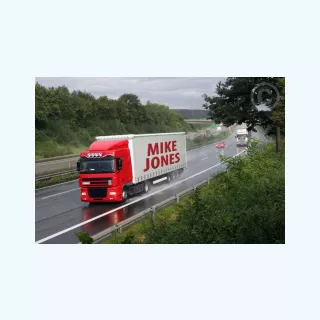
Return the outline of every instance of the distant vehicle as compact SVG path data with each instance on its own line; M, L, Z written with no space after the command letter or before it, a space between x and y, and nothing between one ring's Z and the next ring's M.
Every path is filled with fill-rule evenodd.
M88 150L81 152L79 161L77 163L77 169L79 173L79 184L81 197L81 201L93 203L96 202L125 202L128 198L140 193L147 193L152 185L165 180L168 182L178 178L186 168L187 163L186 154L186 137L184 132L178 133L167 133L134 135L134 134L111 136L104 136L96 137L96 141L91 144Z
M225 142L223 141L221 141L216 144L216 148L224 148L225 146Z
M248 144L248 140L249 136L248 131L247 129L238 129L235 136L236 139L236 143L237 147L240 146L247 146Z

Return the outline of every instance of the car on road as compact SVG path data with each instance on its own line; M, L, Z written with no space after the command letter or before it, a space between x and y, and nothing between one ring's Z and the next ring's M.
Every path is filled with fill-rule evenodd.
M216 143L216 148L224 148L225 146L225 142L223 141L219 141L221 142Z

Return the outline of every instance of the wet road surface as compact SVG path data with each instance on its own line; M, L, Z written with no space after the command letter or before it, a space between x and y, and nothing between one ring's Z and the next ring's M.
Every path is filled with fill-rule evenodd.
M78 227L70 231L64 233L42 243L51 243L70 244L79 242L74 232L83 231L93 235L166 199L208 178L214 173L225 169L224 165L215 166L220 163L219 155L233 156L241 152L244 148L236 147L234 136L232 134L231 137L225 140L226 145L224 149L216 149L214 144L195 150L188 151L188 169L179 180L172 182L173 186L168 189L168 183L164 182L154 186L149 192L150 196L147 194L138 195L128 200L127 206L98 219ZM36 191L35 200L35 240L38 241L81 223L108 211L124 206L124 204L100 204L90 205L80 201L80 192L77 180L66 184L59 185ZM185 181L177 184L175 183L191 176L195 176ZM147 198L131 204L129 203L147 196ZM200 172L214 166L216 167L202 173ZM154 195L151 193L164 189L166 189Z

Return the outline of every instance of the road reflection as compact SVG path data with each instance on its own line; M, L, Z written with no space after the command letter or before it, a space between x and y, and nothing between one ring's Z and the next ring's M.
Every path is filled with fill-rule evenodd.
M224 148L216 148L217 154L219 157L220 155L224 156Z
M118 223L131 216L129 212L128 207L124 207L93 221L87 223L82 226L82 232L87 232L91 236L92 236L104 230L109 227ZM114 210L108 206L104 204L94 204L87 207L82 207L82 216L83 222L100 215L104 212Z

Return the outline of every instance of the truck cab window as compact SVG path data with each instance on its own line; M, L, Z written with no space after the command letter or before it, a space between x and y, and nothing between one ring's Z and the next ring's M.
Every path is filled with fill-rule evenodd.
M114 158L98 159L90 159L83 158L80 162L80 170L81 172L90 173L113 173L115 170L114 162Z

